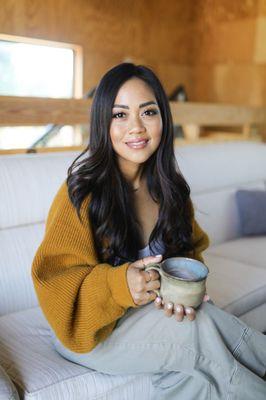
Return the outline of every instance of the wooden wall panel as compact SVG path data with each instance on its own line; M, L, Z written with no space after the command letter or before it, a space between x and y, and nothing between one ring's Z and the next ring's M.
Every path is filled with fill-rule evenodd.
M261 16L257 19L256 30L255 44L254 53L254 62L258 64L266 64L266 16Z
M172 88L181 82L182 78L190 73L189 62L191 55L191 39L190 28L194 17L193 0L180 1L170 0L166 3L162 0L100 0L45 0L0 0L0 31L4 33L73 43L82 45L84 50L84 92L97 84L100 78L106 70L126 59L147 64L153 68L157 67L162 74L166 87ZM175 75L172 67L171 80L163 67L169 63L177 67Z
M266 39L265 35L266 29L265 17L262 17L266 10L266 0L235 1L223 0L198 0L197 18L194 29L197 33L195 41L193 80L195 84L192 96L194 101L209 101L240 104L259 105L265 105L265 85L263 81L266 71Z
M181 83L185 84L191 101L207 101L237 103L256 105L266 105L266 96L264 80L266 71L264 31L266 14L266 0L167 0L95 0L0 0L0 32L4 33L73 43L82 45L84 52L84 93L96 85L101 77L109 68L126 59L149 65L158 73L167 91L171 92L176 85Z
M258 3L258 9L259 15L264 16L262 15L266 16L266 0L259 0Z
M195 46L193 65L202 64L235 63L248 63L252 60L254 51L256 27L256 19L247 18L243 20L229 21L221 21L218 25L214 20L207 25L203 25L199 22L195 25L196 35L196 40L197 46Z

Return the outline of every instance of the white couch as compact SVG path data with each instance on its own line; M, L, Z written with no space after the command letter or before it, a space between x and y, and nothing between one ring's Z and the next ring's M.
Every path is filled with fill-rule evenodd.
M72 363L59 356L52 347L49 326L42 314L37 301L30 275L32 259L44 233L44 222L53 198L66 175L67 169L77 153L71 153L33 155L13 155L0 157L0 355L0 364L17 388L18 393L14 395L14 390L8 383L6 376L0 371L0 399L18 398L36 400L119 400L151 399L151 380L149 375L111 376L99 373ZM182 171L191 186L198 221L209 234L212 246L204 253L206 263L209 267L208 292L215 303L222 308L238 316L248 324L261 331L266 331L266 236L243 238L239 237L239 218L236 206L235 191L239 188L266 189L266 145L260 143L242 142L223 143L181 147L176 149L176 156Z

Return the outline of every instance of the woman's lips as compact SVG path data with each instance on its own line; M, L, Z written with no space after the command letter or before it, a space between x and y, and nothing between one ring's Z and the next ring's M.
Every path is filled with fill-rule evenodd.
M145 147L146 147L146 146L149 141L150 140L142 140L144 141L132 142L127 142L126 145L131 148L134 149L141 149Z

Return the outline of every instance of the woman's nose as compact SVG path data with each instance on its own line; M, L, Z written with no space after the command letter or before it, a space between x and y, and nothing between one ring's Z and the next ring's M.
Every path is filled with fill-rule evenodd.
M144 125L142 120L138 117L134 117L130 122L129 131L129 133L141 133L146 131L145 125Z

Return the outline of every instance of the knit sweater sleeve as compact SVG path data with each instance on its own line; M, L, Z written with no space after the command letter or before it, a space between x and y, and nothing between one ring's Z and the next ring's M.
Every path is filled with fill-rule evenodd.
M209 238L206 232L203 231L203 230L200 226L195 218L194 206L193 205L192 201L190 201L190 204L192 208L192 238L194 249L194 250L189 252L188 257L190 257L198 260L204 263L204 259L202 255L202 252L208 247L210 243Z
M89 352L100 342L105 340L111 333L118 319L123 316L127 308L136 307L129 290L126 274L129 262L115 268L106 263L99 263L96 254L90 222L86 216L86 211L89 200L84 201L81 208L81 222L79 219L75 209L69 198L66 181L63 183L57 194L49 211L44 238L35 255L32 267L32 278L40 305L51 327L61 342L69 349L75 352L82 353Z
M202 255L202 253L209 245L209 239L208 235L204 232L196 220L194 218L193 225L193 239L194 249L192 253L191 252L191 257L200 261L204 263L204 259Z

